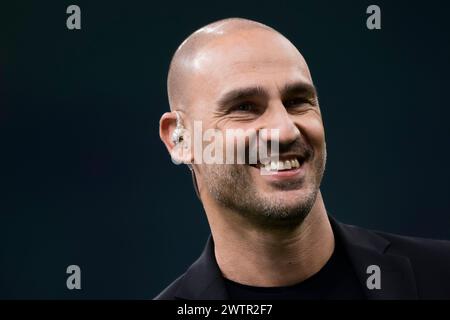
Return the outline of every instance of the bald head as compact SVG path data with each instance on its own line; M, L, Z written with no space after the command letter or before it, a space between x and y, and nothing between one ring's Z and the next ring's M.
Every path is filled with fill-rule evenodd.
M193 79L198 72L206 72L204 61L206 58L208 50L224 50L224 46L226 42L233 44L242 34L251 31L259 31L267 33L271 33L274 37L282 38L283 41L295 48L284 36L272 28L261 23L246 19L238 18L229 18L214 22L201 28L193 33L179 46L174 55L170 64L168 76L167 86L169 102L171 110L183 110L192 104L192 95L197 93ZM236 37L230 41L230 36Z

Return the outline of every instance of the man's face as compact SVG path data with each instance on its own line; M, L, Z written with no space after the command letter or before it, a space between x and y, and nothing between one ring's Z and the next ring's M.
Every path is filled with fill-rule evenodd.
M279 159L294 166L295 161L299 162L300 168L280 171L270 175L262 175L259 167L246 164L197 164L197 177L208 192L221 205L266 224L301 222L307 215L315 201L325 167L326 155L324 130L316 94L306 62L289 41L272 32L257 29L238 32L214 40L205 47L192 63L192 80L189 84L191 102L187 114L191 120L201 120L204 130L214 128L224 132L228 129L253 129L257 132L262 129L279 129Z

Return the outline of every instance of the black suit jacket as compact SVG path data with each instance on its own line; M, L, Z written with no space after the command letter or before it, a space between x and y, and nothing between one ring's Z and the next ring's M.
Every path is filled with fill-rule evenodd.
M381 232L371 231L358 227L340 223L329 216L334 233L339 239L348 255L368 299L450 299L450 242L401 236ZM213 241L210 236L202 254L196 262L192 264L188 270L165 289L154 299L163 300L183 299L188 300L222 300L229 299L220 270L215 259ZM368 289L366 283L369 275L366 268L371 265L379 266L381 273L381 289Z

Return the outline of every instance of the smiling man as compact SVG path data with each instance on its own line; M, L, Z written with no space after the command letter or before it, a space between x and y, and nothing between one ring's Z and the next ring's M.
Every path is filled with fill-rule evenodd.
M245 19L233 18L215 22L200 29L188 37L177 50L172 60L168 76L168 94L171 111L164 114L160 121L160 136L175 161L188 164L192 171L197 192L205 210L212 234L201 257L181 276L160 294L156 299L359 299L374 298L389 299L450 298L450 246L448 242L417 239L370 231L339 223L327 214L320 188L326 161L325 133L317 93L306 61L293 44L281 34L266 25ZM240 163L226 164L197 161L191 140L196 122L201 122L203 130L222 132L229 130L252 130L256 133L266 129L276 129L277 134L269 134L263 139L256 139L259 144L277 144L278 152L269 154L267 158L259 157L256 163ZM248 137L244 146L235 150L248 155L252 146ZM232 145L231 139L225 139L225 149ZM271 174L261 174L266 168Z

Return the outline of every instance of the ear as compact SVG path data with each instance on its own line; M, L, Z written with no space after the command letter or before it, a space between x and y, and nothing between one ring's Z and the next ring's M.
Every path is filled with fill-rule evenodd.
M162 141L165 145L170 154L174 146L173 142L171 141L171 137L176 127L176 114L173 112L166 112L161 116L159 124L159 134Z
M185 128L183 135L183 139L180 143L176 144L172 141L172 136L174 132L177 127L177 117L175 112L167 112L162 115L160 120L159 129L160 138L165 145L167 149L171 156L172 160L175 164L186 163L190 163L192 159L190 144L191 141L189 133Z

